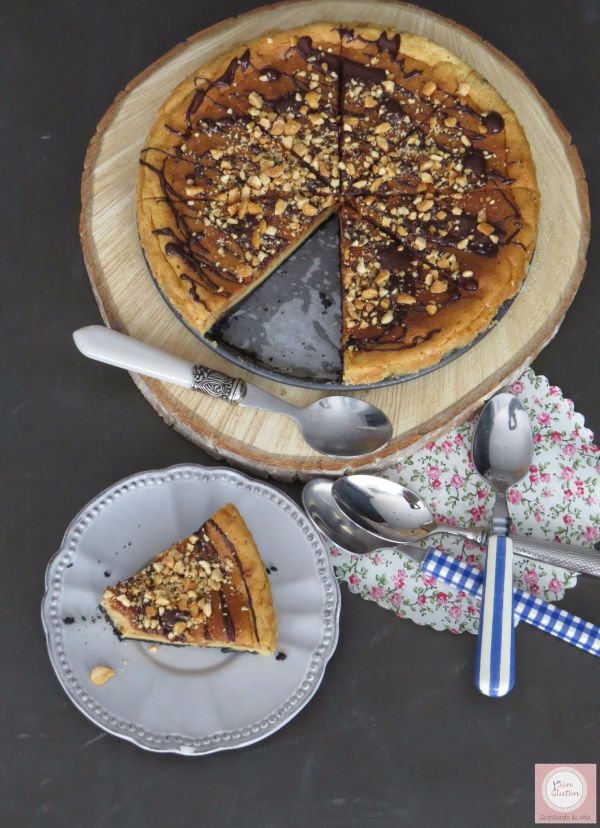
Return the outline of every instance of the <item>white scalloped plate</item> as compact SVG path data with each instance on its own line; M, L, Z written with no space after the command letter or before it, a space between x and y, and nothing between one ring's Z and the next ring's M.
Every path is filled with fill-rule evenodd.
M296 715L315 694L337 642L340 594L328 555L307 518L293 502L275 488L228 469L183 465L131 475L103 492L80 511L67 530L61 547L48 565L42 615L52 666L73 704L101 728L151 751L198 755L245 746L269 736ZM270 577L279 630L276 658L208 649L160 646L153 653L148 642L120 641L98 607L104 587L128 576L176 539L187 536L227 501L236 505L256 540ZM93 685L88 675L96 665L107 665L117 673L102 686Z

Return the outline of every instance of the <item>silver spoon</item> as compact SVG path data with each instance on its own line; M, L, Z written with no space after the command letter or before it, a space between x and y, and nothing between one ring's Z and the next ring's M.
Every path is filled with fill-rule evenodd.
M135 372L193 389L244 407L256 408L287 416L296 422L306 442L317 452L340 457L357 457L371 453L386 446L392 435L392 426L386 415L375 406L350 396L327 396L303 408L296 407L243 380L230 377L221 372L192 363L135 339L100 325L84 327L74 332L73 337L76 345L83 354L93 359Z
M477 471L492 488L496 495L492 515L492 533L488 539L475 672L475 683L482 693L489 696L504 696L511 690L514 683L514 659L513 546L509 533L511 524L506 495L507 489L518 482L527 472L533 457L533 436L529 417L518 399L509 392L501 392L489 400L481 413L475 431L473 443L473 462Z
M370 475L351 475L336 480L332 487L332 494L338 506L355 524L389 542L396 543L405 543L419 540L432 534L445 533L461 536L483 545L487 536L485 529L473 529L457 526L451 526L436 521L428 507L418 495L402 485L386 479Z
M331 537L331 530L337 532L334 542L348 551L358 554L366 554L382 547L382 541L401 546L439 532L466 537L481 545L487 543L488 531L483 528L456 527L434 521L428 508L415 492L399 484L372 476L352 475L335 482L317 479L307 485L310 508L305 504L306 509L315 523L322 522L322 531ZM515 554L578 572L584 572L600 578L600 556L597 550L547 541L517 534L511 536ZM390 525L385 524L383 517L371 529L371 523L358 511L353 510L338 496L337 503L331 490L338 491L339 486L346 493L349 483L353 483L360 478L369 481L369 488L384 485L390 495L396 495L399 500L388 503L395 522ZM353 543L356 538L361 538L358 552ZM419 524L419 513L423 522Z

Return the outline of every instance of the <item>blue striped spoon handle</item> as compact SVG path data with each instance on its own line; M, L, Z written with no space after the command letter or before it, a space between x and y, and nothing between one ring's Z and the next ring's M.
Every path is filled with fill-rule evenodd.
M519 589L514 589L514 612L518 618L568 643L596 656L600 656L600 627L582 619L569 612ZM421 566L424 572L475 597L480 595L483 584L483 576L478 569L455 559L446 553L431 549Z
M483 694L492 697L500 697L509 693L514 684L515 673L514 664L514 612L513 589L513 547L511 538L501 534L491 534L488 539L481 600L480 621L476 647L475 684Z

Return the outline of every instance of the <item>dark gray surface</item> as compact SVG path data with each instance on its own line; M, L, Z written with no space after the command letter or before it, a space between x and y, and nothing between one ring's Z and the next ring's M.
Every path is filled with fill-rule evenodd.
M50 669L38 616L45 567L74 513L101 489L131 472L187 461L213 462L162 423L124 373L83 359L71 344L71 330L100 320L84 271L78 236L79 182L85 149L97 122L116 94L140 70L191 33L254 4L227 0L64 2L5 3L1 27L0 66L8 89L3 99L2 298L3 383L2 428L2 484L3 569L0 581L4 642L1 667L0 818L3 825L96 826L355 826L532 826L535 762L596 762L600 756L599 661L521 624L517 633L517 684L510 697L492 701L477 694L472 682L475 640L416 627L344 591L340 643L315 700L284 729L255 747L196 760L150 755L99 731L70 705ZM592 210L598 205L598 106L600 5L596 1L436 0L429 7L477 31L520 65L564 121L582 157L591 188ZM586 277L558 336L536 361L534 367L564 389L597 432L600 426L598 237L593 235ZM600 622L599 587L582 583L566 602L570 608ZM201 705L202 698L179 698L173 704ZM300 486L281 486L298 500Z

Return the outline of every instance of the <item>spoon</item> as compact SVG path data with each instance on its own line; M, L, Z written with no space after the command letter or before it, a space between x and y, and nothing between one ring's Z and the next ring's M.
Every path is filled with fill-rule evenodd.
M335 544L357 554L367 554L382 546L382 541L401 546L436 533L453 534L473 540L479 545L487 544L488 531L483 528L469 528L436 522L427 506L413 490L383 478L365 475L352 475L333 482L321 479L311 482L309 494L312 522L324 524L321 530L332 538L331 531L337 531ZM514 554L600 578L600 557L597 550L557 543L517 534L512 536ZM371 520L359 507L360 499L369 497L368 508L378 512L377 520ZM385 502L385 510L371 493L380 491ZM344 539L350 543L360 537L361 549L343 543Z
M492 533L488 538L475 673L475 682L479 690L486 695L495 697L506 695L514 685L514 667L513 544L509 534L511 525L506 494L508 488L523 478L530 466L533 456L533 436L529 417L518 399L509 392L501 392L490 399L481 413L475 431L473 442L473 462L477 471L495 492L495 501L492 513Z
M196 390L231 403L285 415L296 422L306 442L317 452L340 457L356 457L371 453L386 446L392 435L392 426L386 415L379 409L359 399L347 396L327 396L303 408L296 407L241 379L235 379L221 372L192 363L135 339L100 325L79 328L73 335L76 346L82 353L90 358L131 371Z
M423 500L415 493L402 485L386 479L370 475L352 475L335 480L332 487L332 494L339 508L358 526L389 542L396 543L405 543L419 540L432 534L443 533L458 535L474 541L480 545L484 543L487 535L485 529L471 529L443 524L435 520L431 512Z

